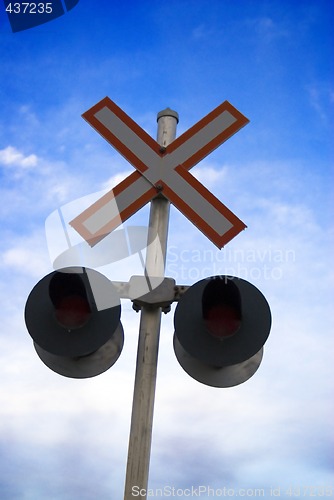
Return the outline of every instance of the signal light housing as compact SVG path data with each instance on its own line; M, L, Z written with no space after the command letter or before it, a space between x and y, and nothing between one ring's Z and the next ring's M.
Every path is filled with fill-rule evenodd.
M269 306L264 296L254 285L240 278L229 276L216 276L202 280L191 286L181 298L175 310L174 323L175 328L174 341L174 348L177 359L186 372L200 382L217 387L228 387L240 384L252 376L260 365L263 353L262 347L268 338L271 326L271 314Z
M79 379L93 377L101 374L115 364L121 353L124 342L124 331L120 322L117 328L113 335L104 345L94 352L86 356L70 357L64 357L55 355L43 349L34 342L34 347L39 357L47 367L57 373L70 378L75 378Z
M94 270L81 267L70 267L55 271L44 277L33 289L28 298L25 309L25 320L28 331L34 341L35 348L39 356L48 367L62 375L75 378L83 378L98 375L113 365L118 358L122 349L124 341L124 336L120 318L121 310L120 299L114 286L106 277Z

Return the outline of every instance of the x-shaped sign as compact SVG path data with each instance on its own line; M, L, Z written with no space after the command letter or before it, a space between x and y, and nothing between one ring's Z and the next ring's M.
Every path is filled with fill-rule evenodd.
M70 223L90 245L94 245L160 193L169 200L217 246L221 248L247 226L201 184L189 171L196 164L250 121L227 101L223 103L167 146L163 148L113 102L106 97L82 115L104 138L137 169L132 174L74 219Z

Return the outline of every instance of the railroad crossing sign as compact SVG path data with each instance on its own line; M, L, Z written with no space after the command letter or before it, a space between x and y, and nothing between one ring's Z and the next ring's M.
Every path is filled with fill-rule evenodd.
M249 122L250 121L227 101L224 102L167 146L163 148L110 99L106 97L82 115L108 142L134 166L136 170L124 180L69 223L92 247L160 193L172 203L212 241L220 249L247 226L188 171L196 164Z

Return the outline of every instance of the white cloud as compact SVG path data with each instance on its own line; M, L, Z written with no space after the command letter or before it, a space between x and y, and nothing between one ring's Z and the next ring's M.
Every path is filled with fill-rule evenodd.
M33 278L40 278L52 270L47 251L47 247L43 230L43 226L39 230L35 230L28 234L23 236L15 235L6 241L6 246L2 249L1 254L0 267L2 270L3 275L20 277L19 279L24 277Z
M48 265L48 261L44 251L42 255L38 250L37 252L35 245L31 245L29 249L24 248L23 244L16 247L13 247L5 251L2 256L3 265L8 269L9 268L13 269L22 273L27 274L34 276L40 276L44 268L45 272L50 271L50 265Z
M112 176L104 182L102 184L102 190L106 190L108 191L114 188L122 181L132 173L134 172L134 168L133 170L129 170L120 172Z
M228 174L228 168L226 165L222 166L211 164L207 162L203 161L199 167L195 167L190 171L196 178L208 188L214 187L218 184L219 185L225 180Z
M38 162L38 158L35 154L31 154L28 156L26 156L22 153L12 146L8 146L4 149L0 150L0 163L6 166L14 166L19 167L23 169L28 169L36 166Z

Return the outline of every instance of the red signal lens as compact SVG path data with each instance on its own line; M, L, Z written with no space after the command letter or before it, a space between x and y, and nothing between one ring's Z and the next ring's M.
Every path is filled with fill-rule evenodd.
M59 324L64 327L68 329L74 329L79 328L85 325L89 319L91 315L91 309L89 304L87 300L80 296L73 295L69 295L62 298L59 302L56 308L55 312L55 316Z
M217 338L222 339L232 336L237 332L241 325L241 299L239 291L236 285L230 280L217 278L209 280L203 291L202 300L202 314L205 325L210 334Z
M207 328L212 335L218 338L222 338L231 336L235 334L240 327L241 323L238 313L233 307L222 305L218 305L212 307L208 312L207 318L204 320Z
M60 325L69 330L79 328L85 325L91 316L92 311L88 296L88 291L89 283L86 282L86 276L83 274L60 272L56 272L50 282L49 289L50 298L54 306L56 320Z

